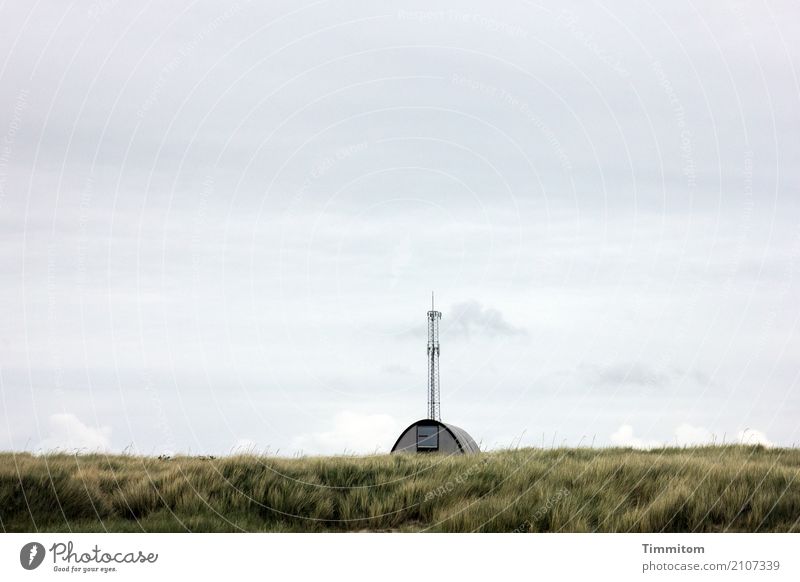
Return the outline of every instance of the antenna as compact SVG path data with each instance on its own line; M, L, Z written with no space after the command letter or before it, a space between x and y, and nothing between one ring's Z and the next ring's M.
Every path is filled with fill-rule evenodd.
M431 310L427 312L428 322L428 341L427 345L428 367L428 419L441 421L440 410L440 393L439 360L440 349L439 344L439 324L442 314L434 309L434 294L432 291L431 298Z

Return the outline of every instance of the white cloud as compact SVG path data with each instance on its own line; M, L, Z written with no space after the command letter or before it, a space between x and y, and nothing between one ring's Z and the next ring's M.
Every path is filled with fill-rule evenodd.
M674 430L675 442L678 446L699 446L711 444L719 444L713 433L705 427L693 426L687 423L683 423ZM674 443L665 443L655 440L645 440L635 436L633 426L625 424L620 426L610 437L612 444L619 446L645 449L663 446L669 446ZM767 447L774 446L763 432L749 428L738 432L736 443L750 445L760 444Z
M399 434L399 427L397 421L389 415L383 414L364 414L348 411L341 411L334 417L332 429L327 431L312 433L300 436L294 442L294 447L299 450L313 453L328 454L385 452L389 450Z
M711 444L714 440L714 435L707 429L703 427L696 427L685 423L678 426L675 430L676 443L680 446L689 446Z
M49 433L39 444L37 448L44 452L59 450L73 451L77 450L100 451L106 451L110 449L112 428L107 426L94 428L83 423L76 415L69 413L51 414L48 420Z
M622 447L629 447L633 448L646 449L661 446L660 442L653 440L646 440L636 437L632 426L626 424L620 426L610 437L612 444Z
M738 432L738 441L743 444L750 445L754 445L759 444L768 447L773 446L773 443L768 439L764 433L758 430L750 429L749 428Z

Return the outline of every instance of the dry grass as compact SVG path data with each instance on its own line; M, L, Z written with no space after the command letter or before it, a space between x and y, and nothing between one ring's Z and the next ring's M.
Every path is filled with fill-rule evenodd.
M0 525L4 531L447 531L466 532L552 531L575 532L800 531L800 450L735 446L637 451L622 449L518 449L463 457L419 456L317 457L290 459L242 455L215 459L187 457L164 459L130 456L0 454Z

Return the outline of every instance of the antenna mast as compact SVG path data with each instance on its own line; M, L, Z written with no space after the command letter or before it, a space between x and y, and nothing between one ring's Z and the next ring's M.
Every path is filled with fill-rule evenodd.
M434 303L434 296L432 291L432 297L431 310L427 312L428 322L428 341L427 345L428 367L428 419L441 421L440 410L440 389L439 366L439 355L440 351L439 342L439 321L442 315L441 312L435 310Z

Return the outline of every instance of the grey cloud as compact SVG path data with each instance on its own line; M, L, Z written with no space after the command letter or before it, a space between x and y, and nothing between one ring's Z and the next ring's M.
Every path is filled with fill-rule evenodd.
M647 390L652 389L668 389L669 393L673 393L681 388L700 387L704 389L715 386L713 380L703 371L696 369L687 370L674 366L660 367L640 362L621 362L612 365L589 364L585 363L579 366L579 373L581 380L591 386L599 386L605 388L627 389L636 388Z
M597 383L601 385L610 386L631 385L635 386L659 388L664 386L670 381L671 375L657 371L639 363L633 363L631 364L623 364L602 368L598 372L596 376Z
M471 300L453 305L450 309L447 325L443 325L443 332L449 337L463 338L484 337L494 338L499 337L518 337L527 335L527 331L508 322L498 309L486 307L476 300Z
M380 371L385 374L390 375L394 375L407 376L412 375L413 371L409 366L400 364L388 364L381 366Z

